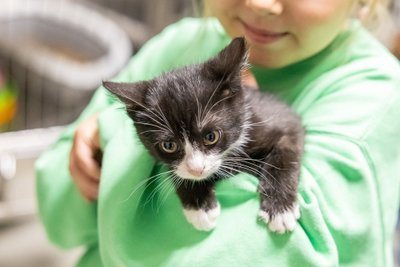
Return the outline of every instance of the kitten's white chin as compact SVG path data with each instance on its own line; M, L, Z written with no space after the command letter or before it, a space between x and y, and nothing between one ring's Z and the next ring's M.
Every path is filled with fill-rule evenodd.
M215 171L205 172L202 174L198 176L190 174L190 173L182 168L183 169L177 169L175 172L176 175L182 179L186 179L190 180L199 181L204 180L208 178L213 174L215 173Z

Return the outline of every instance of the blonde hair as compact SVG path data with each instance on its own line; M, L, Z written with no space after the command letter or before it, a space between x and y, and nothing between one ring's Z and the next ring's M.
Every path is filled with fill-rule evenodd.
M390 0L357 0L356 16L357 16L367 29L371 31L381 42L388 46L392 41L393 36L396 29L393 18L389 11L389 7L392 1Z
M388 11L390 2L392 2L389 0L357 0L357 8L359 19L366 25L376 24L377 23L383 19L386 18L389 13Z

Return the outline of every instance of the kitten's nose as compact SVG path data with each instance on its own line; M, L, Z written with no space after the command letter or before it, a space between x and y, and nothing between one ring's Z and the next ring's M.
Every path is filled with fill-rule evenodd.
M196 165L194 166L187 163L186 165L187 169L188 172L192 175L197 176L201 176L203 173L204 169L204 165L202 166L198 166Z
M202 175L205 168L204 162L203 162L202 158L197 155L198 156L194 156L192 155L191 157L187 159L186 164L187 171L192 175L197 176L198 176Z

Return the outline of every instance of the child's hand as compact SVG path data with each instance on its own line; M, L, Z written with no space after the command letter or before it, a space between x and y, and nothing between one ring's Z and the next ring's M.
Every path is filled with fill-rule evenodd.
M100 172L100 168L99 164L95 159L95 154L100 150L98 129L97 122L97 113L84 121L79 125L75 133L72 148L70 154L69 170L73 180L78 189L84 198L89 201L93 201L97 199L98 195Z

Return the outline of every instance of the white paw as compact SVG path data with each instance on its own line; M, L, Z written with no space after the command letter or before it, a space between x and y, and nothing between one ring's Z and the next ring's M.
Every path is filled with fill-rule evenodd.
M293 231L297 223L297 219L301 218L300 217L300 209L298 204L296 203L292 208L286 211L277 214L271 219L269 214L266 212L261 210L259 211L259 215L263 220L263 221L269 225L269 229L274 232L281 233L283 233L289 231Z
M216 207L210 210L206 211L202 209L195 210L193 209L184 209L184 214L188 222L189 222L198 230L204 231L208 231L212 229L216 226L216 220L220 213L220 206L218 202Z

